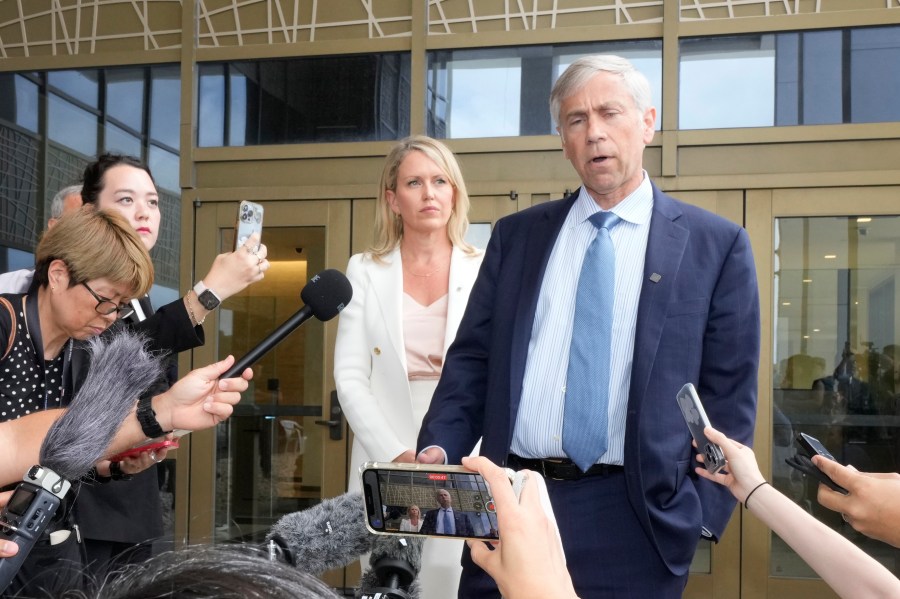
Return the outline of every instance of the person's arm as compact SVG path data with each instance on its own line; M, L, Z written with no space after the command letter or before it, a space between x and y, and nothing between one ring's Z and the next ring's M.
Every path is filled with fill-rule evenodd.
M378 399L371 391L373 348L369 347L366 318L367 302L371 301L361 254L355 255L349 262L346 273L353 289L353 299L340 314L335 346L334 375L337 392L347 421L356 438L371 458L391 459L395 461L412 462L415 457L412 448L406 446L396 434L390 422L391 414L386 414ZM396 297L396 302L402 302L402 298ZM399 385L405 381L396 381Z
M534 473L530 473L518 499L515 494L505 471L483 457L463 457L463 465L482 474L488 484L496 507L500 541L491 541L492 551L484 541L467 540L473 561L482 568L495 580L503 597L507 599L541 599L549 596L558 599L578 599L565 564L565 559L555 524L550 520L541 503L539 490Z
M259 242L259 236L254 232L243 245L233 252L227 252L216 256L208 273L200 279L208 289L212 290L222 302L241 291L251 284L263 279L265 271L271 266L267 258L267 247ZM190 290L184 297L185 306L193 321L199 325L211 311L202 305L194 291ZM258 250L252 250L258 245Z
M840 597L900 597L900 580L875 560L838 533L816 519L765 481L759 469L752 449L728 438L719 431L709 427L704 430L709 440L721 446L728 462L726 470L712 476L702 467L695 468L698 475L727 487L738 501L767 525L797 552ZM698 455L697 460L703 462L703 455Z
M230 356L224 360L193 371L181 379L166 392L153 398L152 405L157 414L157 419L164 430L180 429L197 430L211 427L229 417L233 410L233 406L240 401L240 393L247 389L252 373L251 369L246 369L241 378L217 379L234 363L234 358ZM0 423L0 446L6 449L0 464L0 485L9 484L21 479L27 470L39 460L40 447L47 432L52 425L65 411L60 409L52 409L28 415L15 420ZM147 440L133 410L123 423L107 451L109 456Z
M820 504L829 509L842 513L844 518L855 530L868 536L900 548L900 473L864 473L819 456L814 456L813 463L817 466L837 484L848 490L849 494L845 495L820 484L817 497Z

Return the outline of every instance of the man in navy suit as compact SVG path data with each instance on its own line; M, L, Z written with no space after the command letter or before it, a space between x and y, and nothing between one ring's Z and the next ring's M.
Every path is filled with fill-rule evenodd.
M466 514L452 509L452 497L447 489L440 489L434 494L440 507L426 511L422 526L419 532L423 534L433 534L467 536L474 536L473 527Z
M482 436L481 453L500 465L540 471L546 478L573 581L580 597L681 597L700 536L717 540L736 505L728 491L693 474L695 452L675 396L685 382L694 382L713 425L741 443L751 444L755 420L760 336L758 289L749 240L743 228L715 215L669 197L652 184L642 166L643 149L653 139L656 114L648 82L627 60L612 56L594 56L576 60L554 85L550 103L565 154L581 178L582 188L565 199L541 204L500 220L495 227L465 313L419 435L419 461L458 463ZM598 211L612 211L621 219L609 234L615 250L614 291L608 365L608 399L606 424L592 424L607 440L599 460L585 469L573 463L562 447L568 364L580 267L598 230L589 218ZM491 580L464 553L459 597L500 597Z

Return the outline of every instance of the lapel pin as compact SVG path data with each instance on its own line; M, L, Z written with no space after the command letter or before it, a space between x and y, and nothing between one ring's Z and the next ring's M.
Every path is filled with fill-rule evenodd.
M653 273L649 278L651 282L658 283L661 279L662 277L663 276L657 273Z

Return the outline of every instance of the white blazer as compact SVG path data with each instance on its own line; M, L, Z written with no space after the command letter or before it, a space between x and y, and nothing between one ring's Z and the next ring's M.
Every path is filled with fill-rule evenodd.
M334 378L342 409L355 436L352 450L349 488L354 491L360 487L358 469L361 464L370 460L388 461L409 449L415 450L419 426L414 420L403 333L403 281L401 256L398 248L377 262L368 254L357 254L350 259L346 274L353 287L353 298L340 315L335 349ZM454 338L484 255L483 250L471 256L454 246L451 256L447 321L443 350L444 357Z

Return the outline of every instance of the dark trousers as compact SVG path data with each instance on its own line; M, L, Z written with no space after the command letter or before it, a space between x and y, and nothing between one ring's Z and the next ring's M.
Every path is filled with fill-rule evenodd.
M681 598L688 576L676 576L669 571L638 521L628 500L624 473L618 472L568 481L547 480L547 486L559 528L569 570L578 596L582 599L672 599ZM459 599L499 598L500 594L490 577L472 562L466 546L463 557L463 571L458 593ZM697 544L699 533L696 539L685 539L685 543Z

